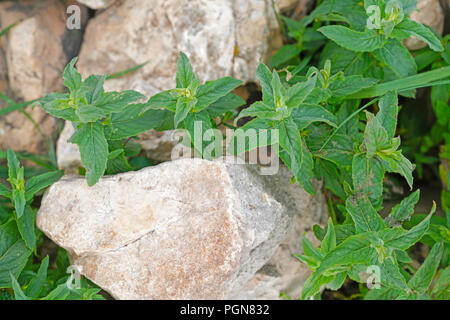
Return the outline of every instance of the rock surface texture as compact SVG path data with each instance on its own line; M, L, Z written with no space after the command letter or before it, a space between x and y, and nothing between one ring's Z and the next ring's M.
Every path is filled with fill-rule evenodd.
M112 5L116 0L78 0L78 2L90 8L95 10L104 9Z
M16 101L27 101L39 98L50 92L63 90L63 81L61 75L66 64L78 51L81 44L82 36L81 30L67 30L66 25L66 6L59 0L27 1L0 1L0 29L5 28L11 24L19 21L0 41L0 92L5 93ZM17 111L8 114L0 119L0 149L4 150L10 147L16 150L38 153L47 151L45 144L45 139L56 134L57 129L56 120L49 116L39 107L32 109L28 107L26 111L40 127L40 131L21 113ZM87 15L81 15L87 19ZM67 5L72 2L67 1ZM86 22L83 18L82 22Z
M67 176L56 183L47 191L37 216L37 226L48 236L71 254L74 265L80 266L83 274L118 299L214 299L233 298L261 273L264 265L291 250L299 251L300 234L297 239L285 240L300 224L303 231L321 220L324 212L321 201L307 194L298 186L289 184L289 173L284 166L276 176L259 176L257 167L197 159L182 159L137 171L103 178L93 187L89 188L83 178L75 176ZM246 298L266 298L259 293L264 290L254 290L247 293ZM281 276L294 271L279 270Z
M149 96L161 90L172 88L175 84L175 74L179 51L185 52L190 58L195 70L203 81L215 79L226 76L233 76L245 81L254 81L257 64L269 57L273 48L281 45L281 39L272 6L271 0L250 0L246 1L230 0L129 0L119 2L99 13L90 21L86 31L78 65L83 75L112 73L149 61L142 69L126 77L108 81L106 85L108 90L118 90L133 89Z
M444 13L441 7L439 0L417 0L417 10L412 12L410 15L410 19L422 23L431 27L437 32L442 35L444 27ZM411 50L417 50L425 47L426 45L424 42L414 37L412 37L404 41L407 48Z

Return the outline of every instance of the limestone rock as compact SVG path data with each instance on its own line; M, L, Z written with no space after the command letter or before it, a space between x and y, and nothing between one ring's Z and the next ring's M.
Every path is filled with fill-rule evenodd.
M106 83L106 90L118 90L133 89L149 96L159 91L171 88L175 85L176 66L180 51L185 52L190 58L195 70L203 81L216 79L225 76L233 76L244 81L254 81L257 65L271 56L271 50L281 45L281 39L272 6L272 0L250 0L246 1L230 0L128 0L115 4L98 14L89 22L82 47L78 67L83 75L113 73L149 61L143 68L126 77L111 80Z
M49 188L43 199L41 207L37 215L37 225L46 235L71 254L74 265L78 266L83 274L118 299L218 299L232 297L234 292L238 292L273 255L280 243L285 240L293 225L294 219L302 219L305 228L310 228L313 222L319 222L324 211L319 210L311 196L305 193L300 187L289 183L289 173L284 166L276 176L260 176L256 166L232 164L228 162L210 161L199 159L181 159L141 170L103 178L94 187L88 187L83 177L66 176Z
M66 64L77 52L81 44L82 35L81 30L67 30L66 25L66 7L61 1L55 0L35 1L22 0L0 2L0 30L15 22L21 21L0 40L0 89L16 101L27 101L39 98L50 92L63 90L63 83L61 75ZM33 109L29 108L25 109L40 127L40 131L21 113L17 111L0 118L0 149L4 150L9 147L18 150L39 153L48 151L45 141L56 134L58 122L43 111L39 106Z
M116 0L78 0L79 3L83 4L92 9L98 10L100 9L104 9L112 5Z
M440 34L442 34L444 27L444 13L441 7L439 0L417 0L417 10L412 12L409 17L412 20L422 23L431 27ZM425 47L426 45L423 41L419 40L415 37L411 37L404 42L407 48L411 50L417 50Z

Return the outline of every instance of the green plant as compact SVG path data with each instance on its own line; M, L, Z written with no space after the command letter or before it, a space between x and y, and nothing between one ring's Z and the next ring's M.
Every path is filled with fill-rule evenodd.
M87 185L93 186L105 173L111 174L133 170L126 157L131 150L127 139L150 129L163 130L185 127L189 132L193 132L193 124L195 120L202 121L205 130L213 125L211 117L222 113L223 107L234 108L243 104L243 100L229 92L240 85L240 81L227 77L201 85L197 77L193 74L191 65L185 55L181 54L177 76L177 88L160 93L152 97L145 103L134 103L144 98L142 94L131 90L120 92L104 92L103 86L106 76L90 76L82 82L81 76L74 67L76 58L71 61L63 73L64 83L71 93L53 93L46 96L39 101L45 111L56 117L70 121L74 125L75 134L70 138L70 142L77 144L80 150L82 163L86 170Z
M8 177L10 188L0 184L0 194L8 201L0 204L0 300L12 298L14 293L15 299L49 299L89 299L102 297L97 295L99 289L91 286L84 280L82 286L78 289L70 290L66 284L67 277L65 273L69 263L64 251L60 250L58 254L57 263L62 268L57 272L53 271L48 273L49 257L44 258L41 264L35 264L32 256L38 256L37 249L39 245L43 240L42 235L35 227L35 218L36 212L32 205L35 195L61 178L63 171L51 171L40 175L34 176L26 181L24 177L24 168L20 164L14 152L9 148L7 155L9 172Z

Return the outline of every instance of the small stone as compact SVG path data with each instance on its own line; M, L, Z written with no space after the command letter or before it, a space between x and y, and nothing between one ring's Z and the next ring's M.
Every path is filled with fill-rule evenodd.
M444 13L440 5L439 0L417 0L417 10L413 11L409 16L410 19L421 23L429 26L437 32L442 35L444 27ZM417 50L426 47L426 43L420 40L413 36L403 42L409 50Z

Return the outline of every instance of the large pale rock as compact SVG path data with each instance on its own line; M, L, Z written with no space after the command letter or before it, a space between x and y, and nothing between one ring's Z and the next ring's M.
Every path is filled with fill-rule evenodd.
M37 225L45 234L71 254L74 265L79 266L83 274L118 299L218 299L232 297L243 288L275 253L279 245L297 224L296 219L302 220L302 230L311 228L312 224L320 221L323 214L320 204L298 186L289 183L289 172L282 166L279 173L273 176L260 176L257 167L197 159L182 159L137 171L103 178L94 187L88 187L84 179L76 176L66 176L51 187L44 196L41 207L37 215Z
M421 23L429 26L437 32L442 35L444 27L444 13L441 7L439 0L417 0L417 10L413 11L410 15L410 19ZM426 43L414 37L405 40L406 47L411 50L417 50L425 47Z
M63 90L63 83L61 74L68 61L77 53L81 43L82 35L81 30L67 30L66 25L66 7L71 1L64 2L56 0L47 0L43 1L10 1L0 2L0 30L15 22L20 21L17 25L10 30L0 41L0 89L17 101L26 101L39 98L50 92ZM39 126L40 130L20 112L13 112L0 119L0 149L10 148L35 153L45 152L49 149L45 144L48 138L54 136L57 131L57 122L39 107L25 109Z
M111 80L106 83L106 89L111 90L135 89L149 96L161 90L172 88L175 84L176 66L180 51L185 52L190 58L195 70L202 80L213 80L225 76L233 76L246 81L253 81L258 63L270 57L272 48L281 45L281 39L272 6L272 0L250 0L246 1L230 0L127 0L112 6L96 15L88 24L80 55L78 66L83 75L112 73L149 61L143 68L126 77Z
M116 0L78 0L79 3L83 4L92 9L98 10L99 9L104 9L112 5Z

